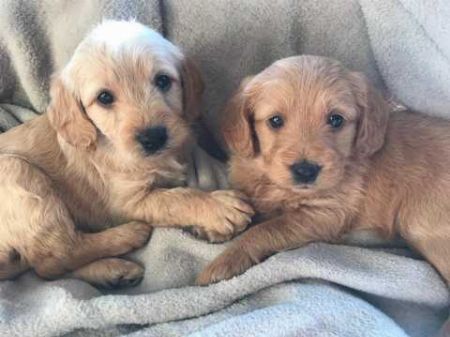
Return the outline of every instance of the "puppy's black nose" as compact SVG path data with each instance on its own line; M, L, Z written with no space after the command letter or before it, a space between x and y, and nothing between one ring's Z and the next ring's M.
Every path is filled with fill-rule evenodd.
M312 183L315 181L321 169L321 166L314 162L304 160L293 164L290 168L295 181L298 183L306 183L304 184Z
M139 132L136 136L137 141L141 144L146 153L150 155L155 153L161 149L166 145L168 139L168 135L166 127L162 126L154 126L156 127L151 127L143 130Z

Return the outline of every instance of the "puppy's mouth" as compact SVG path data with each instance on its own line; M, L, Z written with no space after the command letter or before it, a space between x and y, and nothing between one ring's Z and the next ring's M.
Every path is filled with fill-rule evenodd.
M310 190L314 188L314 186L310 184L298 184L294 182L293 187L295 188L293 189L302 190Z

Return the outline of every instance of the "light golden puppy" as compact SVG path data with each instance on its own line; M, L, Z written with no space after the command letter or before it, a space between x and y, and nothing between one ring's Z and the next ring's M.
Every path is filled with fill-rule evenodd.
M245 80L231 102L224 119L224 137L231 150L231 179L234 186L249 195L256 209L266 220L256 225L243 234L220 256L208 266L198 278L198 283L203 284L229 278L240 273L276 252L301 246L314 241L339 242L345 233L360 229L373 229L388 237L397 233L431 262L448 282L450 278L450 121L409 111L390 113L391 107L360 73L349 71L335 60L313 56L301 56L280 60L256 76Z
M51 86L51 101L46 114L0 135L0 279L9 279L30 268L43 278L54 278L67 273L72 277L81 278L95 285L105 287L134 285L143 277L142 268L135 263L119 258L112 258L144 245L150 236L151 226L194 226L197 233L212 241L223 241L245 228L253 211L236 191L204 192L182 186L185 180L186 158L193 140L190 125L198 115L197 108L202 90L201 80L197 71L176 47L157 33L136 22L106 21L100 25L80 44L71 60L61 73L54 77Z

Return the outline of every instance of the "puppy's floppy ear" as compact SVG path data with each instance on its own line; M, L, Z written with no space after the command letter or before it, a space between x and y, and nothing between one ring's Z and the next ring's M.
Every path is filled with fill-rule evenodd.
M75 147L87 149L93 147L97 137L96 128L88 118L80 101L66 86L60 77L53 76L50 90L50 104L47 111L50 123L60 136L70 144Z
M256 138L253 130L252 123L253 114L249 105L249 96L246 92L246 88L253 77L248 77L243 80L235 94L227 104L221 122L221 132L224 140L227 146L232 153L245 157L250 157L255 155L257 149Z
M193 121L200 117L200 107L201 99L204 89L204 84L201 76L200 71L196 64L189 58L185 57L182 62L181 67L181 75L183 94L183 107L184 113L188 121Z
M360 114L355 142L357 152L360 157L368 157L375 153L383 146L389 117L390 106L381 93L373 87L364 74L356 72L352 72L349 74Z

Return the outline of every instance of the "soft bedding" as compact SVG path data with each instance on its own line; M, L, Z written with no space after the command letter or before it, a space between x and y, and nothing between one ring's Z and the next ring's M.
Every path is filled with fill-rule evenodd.
M178 230L156 229L147 247L131 255L146 265L145 279L137 288L106 294L78 280L42 281L30 272L13 281L0 281L0 336L290 336L430 336L436 333L447 317L450 300L447 286L432 267L401 244L374 241L371 235L362 235L344 245L315 244L275 255L237 278L207 287L193 286L195 275L227 245L213 245L200 241ZM277 58L303 53L333 56L351 67L365 72L387 94L408 107L437 115L448 116L450 112L450 5L447 1L363 0L276 0L221 0L213 1L191 0L97 0L0 0L0 129L4 131L43 112L48 100L48 87L50 74L61 69L85 34L103 18L136 19L156 29L184 49L202 69L206 84L203 107L209 127L215 131L218 126L217 114L232 91L244 76L257 72Z

